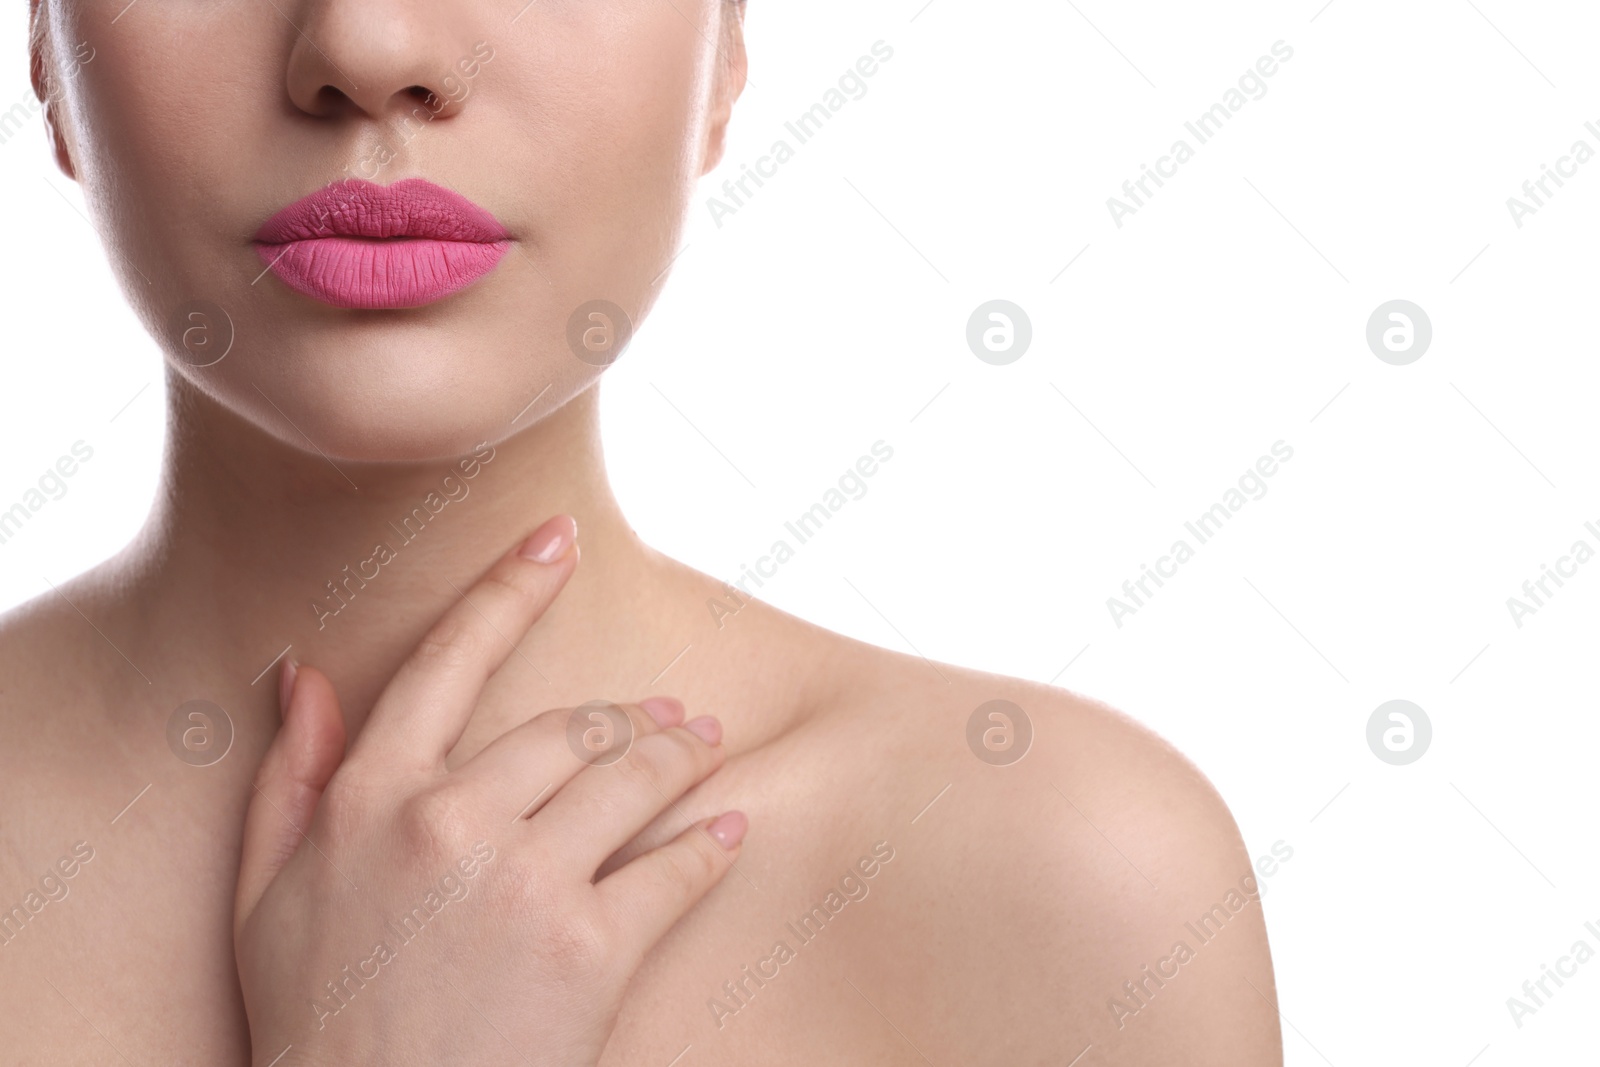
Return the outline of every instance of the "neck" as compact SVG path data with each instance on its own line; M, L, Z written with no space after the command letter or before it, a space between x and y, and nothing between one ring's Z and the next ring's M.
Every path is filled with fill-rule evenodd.
M281 652L327 671L339 690L347 721L356 728L410 647L492 562L552 515L567 512L578 520L581 563L567 587L506 666L528 684L523 715L595 698L637 700L654 673L643 665L677 639L675 634L647 632L652 596L676 601L664 588L677 572L638 541L620 511L606 479L598 429L597 389L590 389L516 436L453 461L396 465L340 462L272 439L170 375L169 436L158 503L142 534L120 562L128 615L118 627L138 651L130 654L162 699L181 701L205 694L172 691L160 675L191 689L199 679L264 715L276 713L276 670L266 670Z

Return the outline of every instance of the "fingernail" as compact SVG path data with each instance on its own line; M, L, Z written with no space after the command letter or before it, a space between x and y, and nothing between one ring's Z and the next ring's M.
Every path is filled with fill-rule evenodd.
M748 819L744 813L737 811L730 811L721 815L709 825L708 832L725 850L731 850L740 844L748 829Z
M548 564L560 559L576 539L576 521L570 515L559 515L548 520L531 535L521 548L520 556L539 563Z
M286 717L288 709L292 699L298 668L296 662L291 658L285 658L280 668L279 678L280 716Z
M682 722L685 712L683 704L674 698L662 696L643 699L639 704L661 728L668 728Z
M715 745L719 743L722 737L722 728L719 720L711 716L701 716L689 721L683 727L693 733L708 744Z

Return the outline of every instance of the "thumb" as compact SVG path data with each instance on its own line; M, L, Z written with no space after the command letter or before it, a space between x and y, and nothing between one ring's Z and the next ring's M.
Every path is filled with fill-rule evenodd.
M283 724L259 767L245 823L235 907L236 930L250 916L271 882L304 841L324 789L344 758L346 734L337 694L327 676L313 668L298 668L286 660L280 675L280 695L284 705Z

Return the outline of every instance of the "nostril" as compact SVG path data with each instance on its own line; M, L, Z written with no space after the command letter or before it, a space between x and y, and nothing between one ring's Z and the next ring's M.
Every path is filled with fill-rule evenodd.
M406 94L426 108L431 116L441 113L447 105L447 100L435 91L422 86L412 86L405 90Z
M314 115L325 116L337 114L348 102L348 97L343 91L330 85L323 85L316 93L308 110Z

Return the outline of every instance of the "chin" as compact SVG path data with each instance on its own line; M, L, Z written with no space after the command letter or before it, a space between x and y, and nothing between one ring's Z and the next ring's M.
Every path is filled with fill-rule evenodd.
M387 323L370 318L346 321L342 328L320 329L302 339L288 338L270 353L245 345L214 367L177 366L177 372L226 409L284 444L340 462L421 464L452 461L484 443L496 444L539 421L591 383L596 372L561 352L536 351L506 339L529 334L518 329L481 330Z

